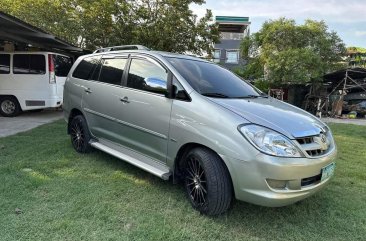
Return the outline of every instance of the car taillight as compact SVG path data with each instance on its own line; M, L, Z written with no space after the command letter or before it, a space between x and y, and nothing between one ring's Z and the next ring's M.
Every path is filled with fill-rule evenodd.
M55 69L54 65L53 56L52 54L48 54L48 59L49 75L49 83L53 84L56 83Z

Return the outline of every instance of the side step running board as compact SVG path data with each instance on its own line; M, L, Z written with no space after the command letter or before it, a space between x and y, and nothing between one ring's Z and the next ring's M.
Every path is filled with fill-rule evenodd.
M171 175L170 171L168 167L153 160L147 157L120 146L117 148L122 150L121 151L117 151L116 149L109 147L109 145L113 145L114 146L113 144L108 142L108 147L107 145L100 142L95 141L91 141L89 144L95 148L105 152L113 156L123 160L148 172L161 178L165 180L168 180L170 175ZM131 153L132 154L136 155L137 158L133 157L132 157ZM144 161L139 161L142 160Z

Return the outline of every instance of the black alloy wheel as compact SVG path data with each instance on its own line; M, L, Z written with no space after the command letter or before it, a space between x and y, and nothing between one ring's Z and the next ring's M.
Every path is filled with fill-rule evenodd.
M92 148L89 143L91 137L84 117L80 115L78 115L73 118L70 125L70 131L71 141L74 148L77 152L82 153L86 153L91 152Z
M184 182L187 196L194 208L203 214L213 216L221 214L225 212L229 209L233 195L233 190L230 175L223 160L216 153L209 149L202 147L198 147L191 150L185 155L183 171L184 175Z

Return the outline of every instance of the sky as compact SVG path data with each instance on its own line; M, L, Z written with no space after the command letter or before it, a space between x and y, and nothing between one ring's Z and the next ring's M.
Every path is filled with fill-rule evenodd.
M282 17L295 19L298 24L302 24L305 19L324 20L331 30L335 30L343 40L347 46L354 46L366 48L366 0L215 0L206 0L206 4L200 5L194 4L190 6L194 13L201 17L205 14L206 9L211 9L214 16L218 15L231 16L238 16L249 17L251 24L251 32L257 32L265 21L271 19L276 19Z

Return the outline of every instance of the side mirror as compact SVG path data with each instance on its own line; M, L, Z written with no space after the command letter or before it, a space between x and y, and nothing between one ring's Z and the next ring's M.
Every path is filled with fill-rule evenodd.
M188 94L187 94L185 90L178 90L177 86L173 85L172 86L172 97L173 99L182 100L189 100Z
M143 87L145 90L166 95L167 93L167 82L164 80L160 79L156 77L149 77L144 79Z

